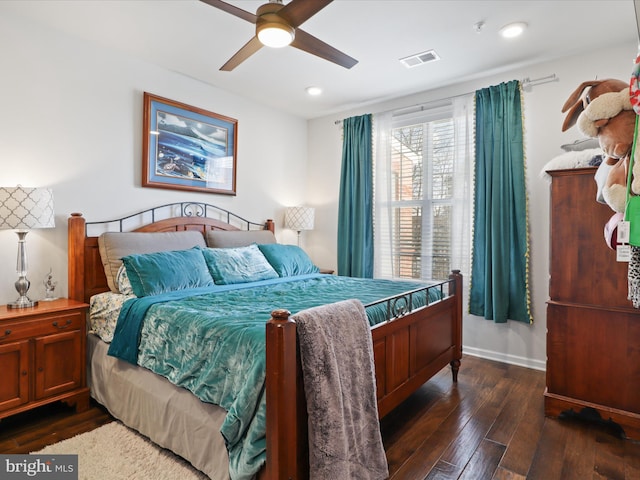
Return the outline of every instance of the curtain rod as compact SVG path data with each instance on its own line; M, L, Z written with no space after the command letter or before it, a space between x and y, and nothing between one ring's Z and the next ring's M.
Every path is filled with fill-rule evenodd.
M559 79L555 73L546 76L533 79L526 77L520 80L521 85L523 90L529 88L551 82L558 81ZM446 101L451 99L476 93L475 92L468 92L455 95L441 99L405 107L394 109L395 112L400 112L404 110L415 109L420 109L409 112L398 113L401 115L415 111L424 110L424 108L435 103ZM335 120L333 124L338 125L342 124L342 120Z
M522 89L535 86L560 80L555 73L547 76L534 79L527 77L521 80Z

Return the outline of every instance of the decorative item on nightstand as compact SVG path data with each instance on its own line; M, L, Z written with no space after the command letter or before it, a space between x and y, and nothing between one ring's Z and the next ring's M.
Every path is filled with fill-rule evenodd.
M42 300L49 301L56 300L58 297L55 296L55 289L58 283L53 277L53 272L51 268L50 270L43 280L43 284L45 288L45 298Z
M298 237L298 247L300 244L300 233L304 230L313 230L314 224L315 209L311 207L305 207L300 206L296 207L288 207L285 212L285 228L288 228L297 231Z
M53 196L52 190L47 188L29 188L18 185L17 187L0 187L0 229L14 229L18 236L18 251L16 271L19 277L15 284L19 297L15 302L8 304L8 308L18 308L31 307L37 304L26 296L31 283L26 277L28 267L25 238L29 230L39 228L51 228L55 226L54 219Z

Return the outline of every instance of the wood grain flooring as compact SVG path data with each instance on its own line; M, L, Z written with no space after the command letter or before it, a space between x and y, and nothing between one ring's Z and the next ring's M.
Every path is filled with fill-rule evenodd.
M475 480L640 480L640 443L620 438L617 431L605 425L570 419L564 420L545 418L543 404L545 373L538 371L469 356L464 356L458 383L453 385L449 369L444 369L381 422L381 430L389 464L390 480L448 480L452 479ZM78 414L61 403L2 420L0 424L0 453L26 453L94 428L113 420L100 406L93 404L89 411Z
M545 373L521 367L465 356L460 370L458 385L452 385L450 371L443 370L398 408L382 420L381 426L392 480L410 479L521 480L584 480L589 479L640 480L640 444L617 436L619 431L606 426L575 419L565 420L544 418L544 403Z

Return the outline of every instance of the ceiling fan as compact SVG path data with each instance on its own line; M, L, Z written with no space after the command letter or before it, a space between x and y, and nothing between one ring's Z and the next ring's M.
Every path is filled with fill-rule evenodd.
M289 45L327 60L348 69L354 66L358 61L300 29L298 27L334 0L293 0L285 6L281 0L272 0L268 3L261 5L254 14L220 0L201 0L202 2L231 14L256 25L256 35L250 40L219 69L223 71L231 71L264 46L282 47Z

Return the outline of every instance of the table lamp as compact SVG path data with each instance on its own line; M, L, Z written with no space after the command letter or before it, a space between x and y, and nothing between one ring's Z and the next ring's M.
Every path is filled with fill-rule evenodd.
M315 209L311 207L305 207L300 206L296 207L288 207L285 212L285 228L288 228L297 231L298 237L298 247L300 244L300 233L304 230L313 230L314 224Z
M26 276L28 267L26 249L26 236L29 230L39 228L51 228L55 226L54 219L53 196L52 190L47 188L29 188L18 185L17 187L0 187L0 230L14 229L18 236L18 251L16 271L19 277L15 284L19 297L16 301L8 304L8 308L22 308L35 306L38 301L32 301L27 295L30 283Z

